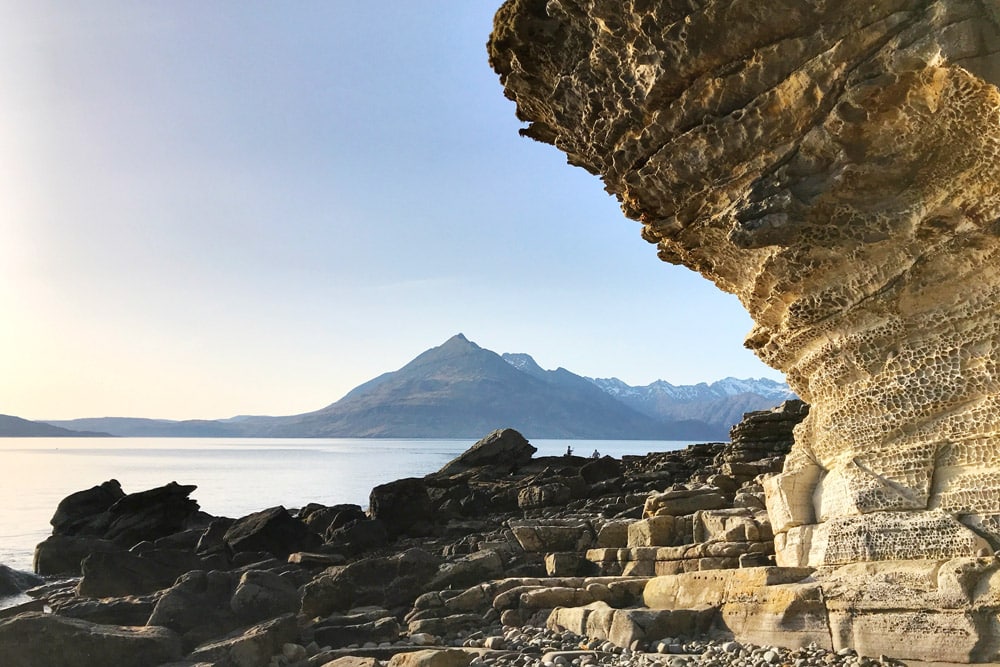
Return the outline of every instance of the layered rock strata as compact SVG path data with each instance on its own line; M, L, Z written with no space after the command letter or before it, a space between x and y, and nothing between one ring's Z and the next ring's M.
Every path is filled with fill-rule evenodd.
M763 361L785 372L792 390L812 405L781 475L767 482L766 491L781 564L833 565L858 561L969 556L1000 539L1000 470L997 434L1000 430L1000 263L1000 5L994 0L777 1L508 0L498 12L489 46L491 63L527 127L521 133L564 150L570 163L598 175L664 261L689 267L738 297L756 323L745 342ZM890 530L895 539L874 541L866 536Z

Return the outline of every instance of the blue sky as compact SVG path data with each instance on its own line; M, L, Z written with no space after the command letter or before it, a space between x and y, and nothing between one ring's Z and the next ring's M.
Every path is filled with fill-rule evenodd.
M685 269L662 264L595 177L568 165L556 149L520 138L514 110L488 66L485 45L496 3L423 0L419 3L297 2L0 2L0 202L0 412L31 418L106 416L212 418L243 414L293 414L325 406L368 378L397 367L458 332L496 352L530 352L542 366L645 384L661 377L678 385L738 376L782 378L741 347L751 323L735 299Z

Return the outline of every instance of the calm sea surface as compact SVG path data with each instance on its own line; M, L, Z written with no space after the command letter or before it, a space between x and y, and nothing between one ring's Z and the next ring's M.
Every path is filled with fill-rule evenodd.
M162 438L0 438L0 465L4 475L0 488L0 564L30 572L33 547L50 533L49 520L61 498L113 478L119 480L127 494L174 482L198 485L192 496L210 514L234 517L281 504L290 509L311 502L326 504L353 503L366 507L370 490L375 486L404 477L421 476L437 470L473 444L474 440L398 439L258 439ZM588 456L595 450L615 457L684 448L689 442L650 441L533 440L538 456L560 455L571 445L576 455Z

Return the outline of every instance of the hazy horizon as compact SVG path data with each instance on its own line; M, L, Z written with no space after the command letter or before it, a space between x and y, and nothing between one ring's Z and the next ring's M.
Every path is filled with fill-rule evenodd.
M519 137L514 110L489 67L485 48L496 3L363 4L313 1L283 7L264 3L133 3L100 0L76 6L44 1L0 4L0 55L13 66L0 71L0 145L4 149L0 258L0 412L34 420L126 415L167 419L214 419L241 414L294 414L318 409L380 373L391 371L459 331L486 349L531 354L541 366L644 385L660 378L681 385L732 377L783 378L741 347L752 322L736 301L691 271L663 264L595 177L568 165L558 150Z

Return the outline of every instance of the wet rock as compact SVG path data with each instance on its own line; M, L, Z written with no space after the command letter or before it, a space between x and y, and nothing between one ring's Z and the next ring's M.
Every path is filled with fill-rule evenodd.
M33 574L16 570L4 565L0 565L0 597L5 597L14 596L43 583L43 579Z

